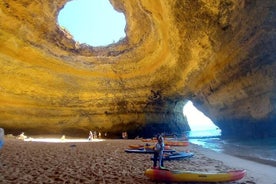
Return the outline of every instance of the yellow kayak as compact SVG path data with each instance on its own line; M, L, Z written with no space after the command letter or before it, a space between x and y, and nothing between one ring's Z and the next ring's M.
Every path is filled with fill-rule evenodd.
M150 178L150 179L155 181L172 182L226 182L239 180L243 178L246 174L246 170L237 170L220 173L196 172L192 171L178 170L156 169L148 169L145 171L145 175Z

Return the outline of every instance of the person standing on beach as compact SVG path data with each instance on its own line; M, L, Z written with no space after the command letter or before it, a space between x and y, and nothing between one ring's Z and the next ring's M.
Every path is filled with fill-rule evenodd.
M92 140L93 138L93 134L91 130L89 133L88 140Z
M157 143L155 144L154 151L154 157L153 161L154 163L153 168L157 168L157 160L159 161L158 164L159 168L163 168L164 167L163 163L163 159L164 143L164 139L162 135L158 135L157 138Z

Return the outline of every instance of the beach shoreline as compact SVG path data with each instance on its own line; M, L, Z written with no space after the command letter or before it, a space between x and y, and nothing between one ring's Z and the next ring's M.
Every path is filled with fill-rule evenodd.
M144 144L139 140L107 139L105 140L81 142L71 142L51 143L19 140L14 138L5 138L5 142L0 152L0 180L4 183L92 183L126 183L139 184L146 183L150 184L156 183L148 179L144 174L145 170L152 167L151 155L145 154L129 154L124 151L130 144ZM178 151L189 151L195 154L193 158L176 161L168 161L163 164L169 169L174 169L204 172L222 172L237 169L247 169L247 174L242 180L226 183L230 184L276 184L276 180L274 175L275 167L270 166L253 162L210 150L194 144L184 147L173 147Z
M257 184L276 184L276 179L275 175L276 171L276 167L272 166L269 164L260 163L261 161L256 162L256 158L251 160L247 157L245 158L241 157L237 157L229 154L224 153L220 153L213 150L201 147L202 146L194 145L199 147L198 149L199 151L204 153L207 157L218 160L222 161L224 164L230 167L234 167L241 168L245 169L247 172L247 177L252 178L253 182Z
M263 159L250 156L245 156L233 154L225 152L225 154L228 154L233 156L236 157L247 160L255 162L266 165L271 166L276 168L276 161L272 160Z

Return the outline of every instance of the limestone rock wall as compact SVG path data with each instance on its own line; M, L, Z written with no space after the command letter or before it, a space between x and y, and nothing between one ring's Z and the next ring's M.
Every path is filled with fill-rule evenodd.
M238 2L230 2L219 5L225 7L223 12L230 13L228 18L223 21L217 28L216 34L210 34L209 39L212 43L212 54L208 56L209 64L204 68L204 72L201 72L201 77L197 78L191 87L196 90L193 100L201 110L210 115L215 123L224 130L223 133L226 136L236 135L246 137L258 137L275 136L275 131L272 130L275 128L275 72L276 67L275 62L276 56L273 51L275 48L275 18L275 2L271 1L242 1ZM219 43L217 40L219 35Z
M272 0L261 1L233 0L222 1L158 0L152 1L142 0L138 1L118 0L110 1L116 10L124 12L127 20L126 37L118 43L103 47L93 47L75 42L67 31L59 27L56 22L58 13L67 1L52 0L22 1L2 0L0 4L0 120L0 127L5 128L5 132L17 133L24 131L31 134L56 133L80 135L85 134L91 129L118 135L123 131L130 131L132 136L149 136L158 132L180 132L190 129L181 111L186 100L192 100L196 106L211 118L223 131L225 135L237 134L251 136L257 134L271 136L276 135L272 131L267 133L266 127L261 133L256 131L256 125L275 126L275 53L275 18L276 2Z

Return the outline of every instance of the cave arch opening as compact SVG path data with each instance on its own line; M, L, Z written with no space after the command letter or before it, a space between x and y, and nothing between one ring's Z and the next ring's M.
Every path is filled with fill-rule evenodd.
M188 132L189 135L187 136L192 137L207 137L220 136L221 134L221 130L214 124L210 118L209 118L203 113L196 108L191 101L189 101L184 105L183 110L183 114L186 118L190 127L191 131Z
M60 28L69 32L75 41L81 44L85 44L96 47L101 46L106 46L111 44L116 43L124 39L126 35L125 32L126 20L124 14L115 10L109 1L110 0L102 0L98 1L90 0L73 0L67 2L63 8L59 12L57 19L58 24Z

